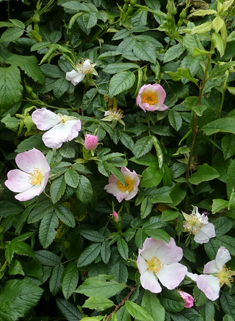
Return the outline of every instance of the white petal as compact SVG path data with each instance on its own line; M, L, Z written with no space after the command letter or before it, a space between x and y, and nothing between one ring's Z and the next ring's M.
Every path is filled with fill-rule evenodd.
M7 175L8 179L9 180L5 181L5 185L12 191L17 193L26 191L32 187L32 186L29 181L29 174L17 169L15 169L10 171L9 171Z
M53 112L50 111L45 108L42 108L37 110L32 113L32 119L38 129L43 130L47 130L58 124L61 120L59 116Z
M159 293L163 290L162 289L157 279L153 273L154 272L148 271L144 272L146 273L141 274L140 279L141 284L144 289L148 290L153 293Z
M83 69L86 71L90 68L91 64L91 63L90 59L86 59L83 64Z
M226 264L230 259L231 261L231 257L229 252L226 248L222 246L222 247L219 248L216 256L216 264L220 272L222 269L224 264Z
M211 274L215 273L219 273L220 271L217 266L216 261L217 260L213 260L211 261L206 264L205 264L204 268L203 273Z
M140 274L142 274L148 270L148 265L144 258L143 258L141 254L141 250L139 248L139 254L137 260L137 264Z
M197 279L197 285L200 290L205 294L207 298L213 301L214 301L219 298L219 294L220 288L219 280L217 277L210 275L200 275Z
M168 265L164 265L164 267L158 272L157 276L162 284L167 288L170 290L174 289L182 282L184 278L187 273L187 267L179 263L175 263Z
M34 148L33 149L19 154L17 155L15 160L18 167L23 171L27 173L31 173L36 168L38 168L44 175L44 173L49 171L51 169L50 168L45 157L42 152Z
M192 272L187 272L187 274L186 275L192 280L196 282L199 276L198 274L190 273Z
M144 259L146 260L150 260L155 256L159 257L158 256L158 249L161 245L164 242L162 241L156 240L152 238L147 238L143 244L143 248L139 250L139 255L141 254Z
M82 81L85 76L85 74L80 70L77 71L73 70L69 72L66 72L66 80L71 81L74 86L75 86Z
M40 194L44 188L42 190L42 185L40 184L41 185L36 185L32 186L31 184L31 188L28 190L22 193L16 195L15 198L20 201L26 201L31 199Z
M173 238L171 238L171 240L169 244L165 242L162 242L158 249L157 254L158 258L165 264L170 264L179 262L182 258L183 256L183 252L182 248L178 247L175 242Z

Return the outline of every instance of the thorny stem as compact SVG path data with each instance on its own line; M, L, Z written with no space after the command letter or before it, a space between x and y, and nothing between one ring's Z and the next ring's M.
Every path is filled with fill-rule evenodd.
M113 313L117 312L120 307L126 302L124 301L127 301L136 288L130 287L129 286L127 287L131 289L131 290L127 296L119 303L121 304L118 304L113 312L107 317L107 321L109 321Z

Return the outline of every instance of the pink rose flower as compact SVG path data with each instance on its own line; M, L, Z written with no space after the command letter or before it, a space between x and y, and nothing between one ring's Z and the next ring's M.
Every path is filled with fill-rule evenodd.
M98 144L98 137L94 135L87 134L85 138L85 142L84 144L86 149L89 150L95 150Z
M149 84L147 85L143 85L140 89L137 96L136 100L136 104L142 109L146 112L147 111L163 111L169 108L165 105L163 103L165 99L166 95L166 93L162 86L158 84Z
M183 291L178 291L183 299L184 299L185 303L185 308L191 308L194 304L194 300L193 296Z
M183 280L187 272L187 267L179 263L183 256L182 248L176 246L174 239L172 237L169 244L163 241L152 239L154 238L147 238L144 243L142 249L139 249L137 264L139 271L141 275L140 278L141 284L144 289L148 290L153 293L160 293L162 289L159 283L159 280L167 289L171 290L175 289Z
M138 190L139 180L138 176L135 171L132 172L128 169L122 166L121 171L125 179L126 185L126 186L123 185L121 181L120 181L112 174L109 178L109 184L104 187L104 188L108 193L113 194L120 203L123 199L128 200L132 199L137 194Z
M25 201L29 200L42 193L46 186L48 180L50 168L45 157L42 152L34 148L33 149L19 154L16 157L15 161L17 165L20 169L15 169L8 172L7 176L8 178L5 182L5 184L11 191L19 193L14 197L20 201Z
M81 128L81 121L74 117L55 113L50 111L45 108L42 108L37 110L32 113L32 119L36 126L40 130L49 130L43 134L42 139L45 145L50 148L60 148L64 142L70 141L77 137Z
M115 221L118 222L119 217L117 212L113 211L112 215Z

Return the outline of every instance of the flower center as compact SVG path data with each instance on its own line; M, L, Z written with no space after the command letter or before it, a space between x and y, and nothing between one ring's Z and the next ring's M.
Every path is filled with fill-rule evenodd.
M106 117L109 116L113 119L118 120L122 119L123 115L123 111L121 109L113 108L114 109L109 109L109 110L105 112L105 115Z
M34 168L33 172L31 173L29 173L29 181L31 185L37 185L41 183L43 178L43 174L41 172L38 168Z
M160 270L160 269L164 267L164 263L160 260L159 260L157 256L156 256L152 257L152 259L148 260L146 260L146 261L148 265L148 271L151 271L155 273L156 275Z
M194 216L196 215L191 214L184 226L184 230L196 235L199 231L203 225L203 222L199 219L201 218Z
M66 122L66 117L64 116L61 117L61 122L64 123Z
M218 276L219 280L219 282L221 285L221 286L225 284L230 284L230 282L233 282L233 279L232 275L234 275L234 271L232 271L224 265L223 269L219 272Z
M155 92L151 92L145 91L146 92L142 93L141 97L142 99L142 103L148 103L150 106L155 105L157 104L158 100L155 94Z
M121 192L126 192L126 191L130 192L133 188L133 181L129 178L125 178L126 187L123 185L121 181L118 181L118 187Z

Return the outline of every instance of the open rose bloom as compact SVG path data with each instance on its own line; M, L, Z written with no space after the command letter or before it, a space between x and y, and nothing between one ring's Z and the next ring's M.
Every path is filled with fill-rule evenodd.
M113 194L120 203L123 199L128 200L132 199L137 194L138 190L139 180L138 176L135 171L131 172L129 169L122 167L121 170L125 180L126 186L124 186L122 182L117 179L113 174L109 177L109 184L104 187L104 188L108 193Z
M47 108L43 108L37 110L32 113L32 119L36 126L40 130L49 130L43 134L42 139L45 145L50 148L60 148L64 142L70 141L77 137L81 128L81 121L74 117L65 115L57 114L46 109Z
M185 232L189 232L190 234L194 234L194 238L195 242L201 244L210 242L209 241L209 239L216 236L215 232L215 228L213 224L208 222L208 218L207 215L203 214L202 215L198 212L198 208L196 206L192 208L194 209L190 215L183 213L183 215L186 220L184 223L184 230Z
M147 85L143 85L140 89L137 96L136 100L136 104L146 112L147 111L163 111L169 108L167 106L163 104L166 96L166 93L162 86L158 84L149 84Z
M187 308L191 308L194 304L194 300L193 296L183 291L178 291L181 296L184 300L185 302L185 306L183 307Z
M34 148L33 149L19 154L17 155L15 160L17 165L20 169L15 169L8 172L7 176L8 178L5 182L5 184L11 191L19 193L14 197L20 201L25 201L29 200L42 193L46 186L48 180L50 168L45 157L42 152Z
M95 64L92 64L90 60L91 59L85 59L85 61L79 64L77 64L77 71L75 70L69 71L71 72L66 72L66 80L71 81L71 83L75 86L79 83L84 79L85 75L90 73L96 75L98 75L95 69L94 68Z
M147 238L144 243L142 249L139 249L137 264L139 271L141 275L140 280L143 288L150 291L154 293L158 293L162 291L161 286L159 282L168 289L171 290L175 289L183 280L187 272L187 267L179 263L183 256L183 252L181 248L176 245L174 240L172 237L169 244L163 241L156 240L152 238Z
M204 266L203 275L199 275L191 273L189 273L186 275L196 282L198 288L205 294L207 298L213 301L219 298L220 289L224 284L231 285L230 283L233 281L233 275L235 275L235 271L231 271L230 269L226 267L225 263L232 259L231 258L229 251L223 246L218 249L215 260L210 261Z

